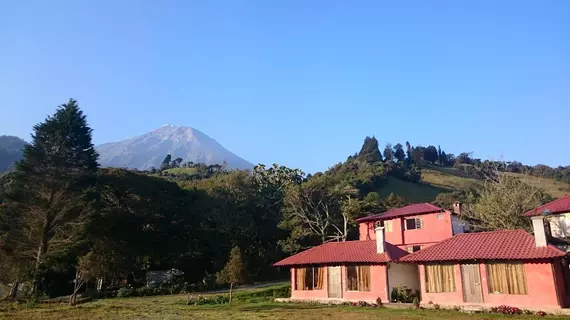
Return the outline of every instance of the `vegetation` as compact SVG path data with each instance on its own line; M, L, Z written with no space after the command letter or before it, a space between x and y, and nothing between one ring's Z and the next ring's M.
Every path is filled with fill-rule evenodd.
M229 259L227 263L222 270L218 273L216 277L218 283L230 285L229 292L229 301L230 305L232 301L232 295L233 287L238 284L242 284L247 282L248 278L247 271L244 265L241 253L240 247L234 247L231 252Z
M43 297L69 296L69 303L75 306L88 289L103 281L102 295L148 295L168 291L173 292L198 291L227 284L232 287L247 280L258 281L289 278L289 271L271 267L272 263L291 253L329 241L357 240L356 218L400 207L410 202L431 201L447 208L458 199L482 216L470 216L483 230L524 226L511 218L526 208L549 199L537 185L531 194L514 194L518 190L527 190L520 166L472 159L467 153L454 157L436 146L388 145L381 152L376 138L367 136L360 151L325 171L306 176L301 170L277 165L270 166L258 165L251 171L228 171L224 165L196 164L166 155L161 168L145 171L99 168L91 140L91 130L76 101L71 100L34 128L33 140L24 148L23 157L10 172L0 177L0 282L13 284L9 297L17 297L18 284L26 285L20 295L31 296L30 302ZM150 288L146 282L147 272L176 268L184 273L172 287ZM511 193L513 201L525 201L523 206L512 210L496 205L499 189ZM499 207L502 213L501 223L512 222L509 226L496 224L490 215Z
M189 301L187 295L173 295L99 300L74 307L70 307L63 304L47 304L29 305L5 302L0 304L0 318L19 320L40 319L52 320L79 319L213 319L284 319L316 320L324 318L331 319L428 319L497 319L507 317L506 315L489 313L469 314L448 310L408 309L398 309L371 307L364 303L362 306L342 305L335 306L314 304L281 303L272 302L274 298L288 296L288 286L277 286L267 288L236 291L234 295L234 302L230 307L227 303L227 294L217 294L191 295ZM516 319L538 319L542 314L523 313L515 315ZM565 319L565 317L549 316L549 319ZM499 312L509 308L502 308Z

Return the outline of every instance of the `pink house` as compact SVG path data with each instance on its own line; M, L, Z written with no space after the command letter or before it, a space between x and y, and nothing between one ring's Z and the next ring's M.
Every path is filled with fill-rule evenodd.
M504 230L502 231L459 234L430 247L401 258L399 262L414 263L419 265L422 304L438 304L444 306L480 306L489 307L505 305L531 309L559 309L568 305L568 291L569 277L568 266L564 267L565 252L547 244L546 238L534 237L523 230Z
M438 304L444 306L478 306L491 307L505 304L529 309L558 309L568 306L570 301L570 273L566 252L548 244L547 224L540 215L533 217L534 236L522 230L508 230L492 232L464 233L466 225L458 219L461 207L457 202L452 213L430 204L415 204L358 220L360 233L358 241L336 242L327 243L296 254L274 264L279 267L288 267L291 271L291 300L374 302L378 298L387 303L393 288L403 286L419 291L421 304Z
M455 233L464 231L462 226L456 218L456 214L427 203L408 206L358 220L360 233L358 241L336 242L327 243L307 250L276 263L275 266L291 268L292 299L313 300L331 300L376 302L377 297L388 302L393 288L405 286L415 291L420 289L418 269L416 265L397 263L398 259L415 250L416 251L450 237Z
M385 227L386 241L409 252L415 252L451 237L455 234L464 232L465 224L458 218L461 208L461 204L457 201L454 205L454 212L448 211L428 203L413 204L386 212L358 219L360 240L375 240L375 235L374 228L380 225Z

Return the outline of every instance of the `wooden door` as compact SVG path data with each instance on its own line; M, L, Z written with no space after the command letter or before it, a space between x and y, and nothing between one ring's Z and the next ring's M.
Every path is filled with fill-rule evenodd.
M478 264L461 264L461 271L463 288L464 302L468 302L479 303L483 302L482 289L479 267Z
M331 298L338 298L338 299L342 298L342 293L341 270L341 266L336 266L334 267L328 267L327 272L328 277L327 278L328 297Z

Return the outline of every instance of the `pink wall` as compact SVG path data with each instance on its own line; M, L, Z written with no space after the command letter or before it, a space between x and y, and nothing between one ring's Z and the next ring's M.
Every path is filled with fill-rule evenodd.
M479 264L483 297L483 301L480 305L487 307L503 305L513 306L523 308L560 308L561 304L558 297L557 280L553 271L553 267L552 263L525 263L524 268L526 276L528 294L524 295L519 295L499 294L489 293L487 279L485 263ZM448 305L473 305L476 303L468 302L464 302L460 268L458 263L455 269L456 292L446 293L426 293L424 266L420 265L421 304L427 304L431 301L433 304Z
M405 249L406 246L413 245L421 245L428 246L449 238L453 235L453 230L450 212L446 211L441 213L427 214L416 216L405 217L407 218L420 217L423 221L423 229L405 230L405 218L398 218L390 220L392 223L392 231L385 232L387 242ZM359 223L359 240L375 240L374 222ZM438 214L444 215L442 220L437 218Z
M365 301L375 303L377 298L380 297L384 302L388 302L387 277L387 270L385 265L376 265L370 266L371 280L371 291L347 291L346 280L346 267L342 265L341 272L341 278L343 298L342 300L359 302L357 301ZM328 300L327 279L327 274L325 270L325 280L323 290L295 290L295 277L294 268L291 268L291 298L295 299L314 300Z
M295 269L291 267L291 298L296 299L328 299L327 282L327 272L325 267L324 285L322 290L295 290Z
M377 298L381 298L383 302L388 302L387 283L387 272L386 265L376 265L370 266L371 280L371 291L347 291L346 280L346 268L344 265L342 268L343 300L352 301L365 301L375 303Z

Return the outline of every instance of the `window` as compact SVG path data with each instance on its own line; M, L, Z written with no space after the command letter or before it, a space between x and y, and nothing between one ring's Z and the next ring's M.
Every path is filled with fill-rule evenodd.
M376 221L375 224L375 228L380 227L385 227L385 231L387 232L391 232L392 230L392 221Z
M513 263L487 263L487 274L489 290L490 293L511 294L527 294L527 289L526 280L523 263L517 262Z
M406 248L407 252L411 253L419 251L424 248L422 247L424 246L418 245L420 246L409 246Z
M386 232L392 232L392 221L390 220L391 221L386 221L385 220L384 225L386 228Z
M406 230L421 229L423 228L423 222L421 218L410 218L412 219L407 219L405 220L406 224Z
M324 282L324 268L320 267L309 267L307 268L299 268L295 269L295 290L322 290Z
M346 266L347 280L347 291L370 291L370 266Z
M425 271L426 291L431 293L454 292L456 291L455 280L455 264L435 264L433 265L425 265L424 269Z

